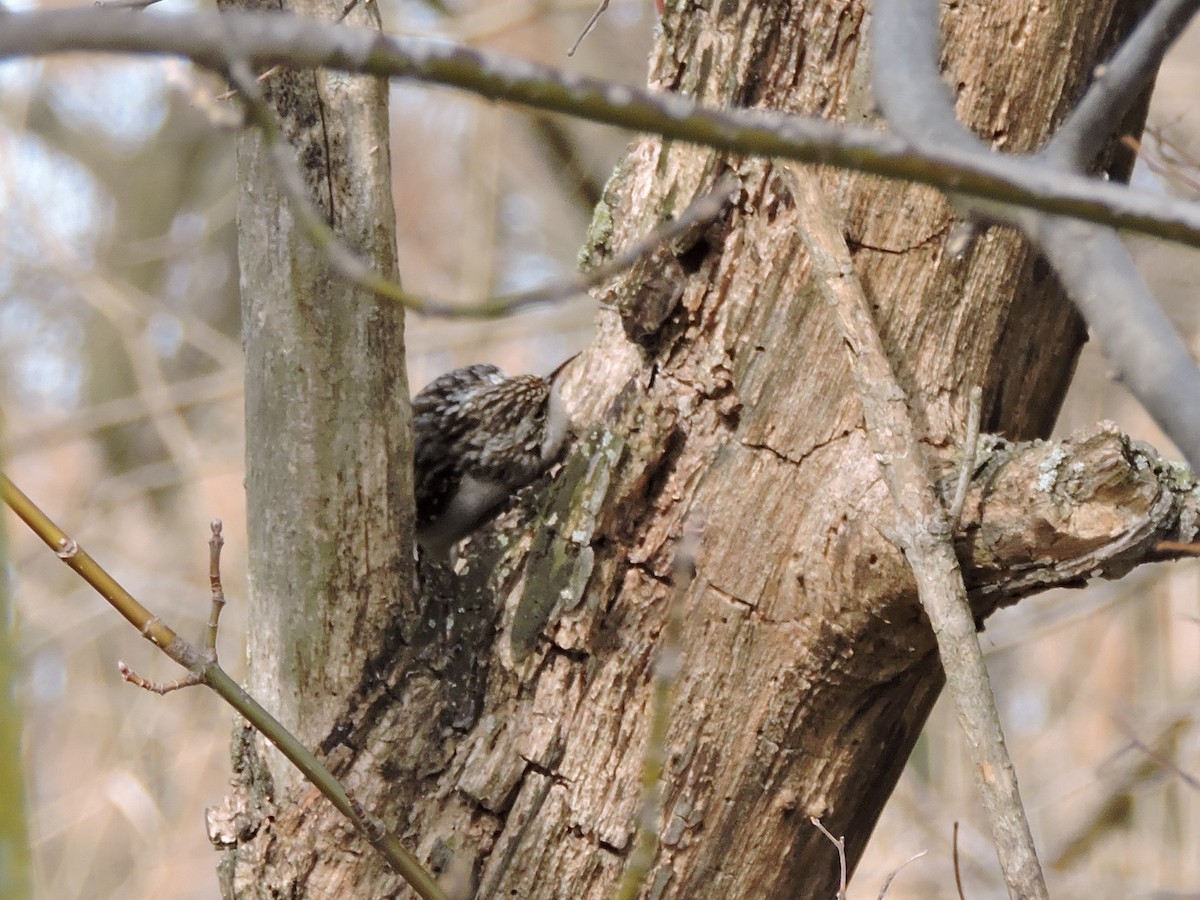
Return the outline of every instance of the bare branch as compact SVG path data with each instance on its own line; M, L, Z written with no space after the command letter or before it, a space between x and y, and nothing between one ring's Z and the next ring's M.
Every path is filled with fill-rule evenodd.
M129 594L119 583L72 540L5 475L0 472L0 497L59 557L166 654L189 670L189 674L176 682L164 685L148 682L120 663L121 675L131 683L159 694L202 682L219 695L257 729L318 788L424 900L446 900L444 891L394 835L379 828L376 819L363 815L341 785L321 762L217 664L215 656L200 651L170 629ZM214 562L219 545L211 550L210 560ZM220 529L213 527L215 543Z
M972 200L964 202L968 212L1017 226L1041 246L1119 377L1184 454L1192 468L1200 472L1200 369L1135 269L1127 250L1112 230L1024 209ZM967 152L981 149L982 143L957 122L951 97L937 70L938 0L915 0L911 3L881 0L875 12L875 41L891 48L888 54L875 54L875 90L880 104L894 129L909 136L918 145L948 144Z
M939 6L937 0L914 0L910 3L882 0L874 11L872 45L872 84L874 95L891 129L921 147L945 145L980 154L996 155L986 143L963 126L957 118L954 99L937 63L940 58Z
M872 130L839 125L824 120L753 110L709 110L684 97L590 79L530 63L428 40L382 36L372 30L329 25L280 14L197 14L125 18L99 10L83 9L9 14L0 33L0 59L74 51L170 54L184 56L211 70L226 73L229 35L235 32L239 49L251 66L323 67L449 85L487 97L733 152L832 165L931 185L961 195L1052 212L1200 247L1200 207L1076 174L1050 170L1035 160L984 152L946 142L926 146Z
M810 258L813 283L833 309L850 353L852 372L863 407L866 430L895 505L894 533L916 578L919 598L932 626L945 673L973 759L976 776L1005 878L1012 897L1047 898L1048 894L1005 744L987 671L955 551L949 514L937 495L932 472L912 420L905 394L895 377L844 240L813 177L796 172L797 209L802 211L801 234Z
M590 169L584 158L581 146L561 117L534 111L526 112L526 124L539 149L546 155L548 162L548 174L556 180L559 194L578 206L581 212L590 217L596 205L602 199L604 184Z
M1138 97L1151 83L1166 52L1200 9L1200 0L1160 0L1146 15L1109 63L1098 67L1096 79L1041 153L1041 157L1061 168L1080 171L1090 165Z
M602 15L607 9L609 4L609 0L601 0L599 5L589 18L584 28L573 44L567 52L567 57L572 57L584 40L594 28Z
M1188 349L1138 273L1127 248L1114 231L1087 223L1022 211L1011 217L1038 243L1105 354L1116 379L1125 384L1185 456L1193 471L1200 472L1200 371Z
M1195 466L1200 465L1200 375L1189 353L1136 273L1123 245L1112 230L1026 210L1005 209L975 201L965 203L969 211L1016 224L1041 244L1067 290L1129 386ZM922 601L933 623L947 676L975 762L977 776L1010 894L1014 897L1048 897L1004 742L973 625L968 629L956 601L939 610L921 588ZM875 5L875 46L888 46L888 54L875 53L876 96L894 128L918 142L953 145L965 151L980 150L983 143L958 123L952 100L938 70L938 5L936 0L883 0ZM917 529L918 540L904 546L920 585L924 579L918 556L930 554L928 575L958 568L951 560L936 561L940 548ZM1100 114L1089 105L1063 146L1076 142L1071 154L1083 153ZM1119 67L1126 75L1135 67L1136 53ZM923 509L921 518L930 523L937 521ZM939 578L940 586L949 586L949 579ZM914 458L920 447L912 441ZM895 487L898 505L905 508Z

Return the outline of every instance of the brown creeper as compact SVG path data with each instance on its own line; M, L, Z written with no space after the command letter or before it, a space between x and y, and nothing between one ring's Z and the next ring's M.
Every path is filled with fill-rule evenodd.
M492 365L475 365L442 374L413 398L416 516L417 540L427 553L446 559L452 545L482 525L506 500L548 468L561 452L570 423L557 382L566 362L547 377L524 375L509 377Z

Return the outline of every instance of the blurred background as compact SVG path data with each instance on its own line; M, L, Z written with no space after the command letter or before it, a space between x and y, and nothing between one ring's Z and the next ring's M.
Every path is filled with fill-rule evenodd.
M197 636L207 615L207 522L216 515L225 521L223 663L239 679L244 672L245 594L242 389L235 230L234 135L224 85L176 61L66 57L0 64L0 371L8 470L14 480L138 597L187 637ZM1189 561L1143 568L1122 581L1035 597L989 620L984 640L1021 783L1057 897L1200 897L1200 567ZM154 680L174 680L179 670L151 648L7 513L17 664L36 893L39 898L217 898L216 857L204 834L203 815L226 791L231 713L201 689L159 698L122 683L118 659ZM404 286L415 293L468 303L572 273L595 200L630 136L610 129L497 107L450 91L396 82L391 91L394 180ZM940 703L860 866L850 897L874 897L888 874L916 852L928 851L897 874L889 898L955 897L952 834L957 821L959 866L968 898L1005 896L951 708ZM591 0L378 0L388 31L440 36L620 82L642 84L657 17L651 0L614 0L573 58L565 56L597 4ZM585 297L495 323L408 321L409 372L413 389L457 365L488 360L511 372L546 371L588 341L595 306ZM1138 182L1149 190L1200 196L1200 30L1194 29L1171 55L1159 83ZM1173 451L1088 347L1060 423L1061 434L1106 417L1169 453ZM1200 320L1190 288L1200 280L1200 258L1192 251L1139 240L1138 263L1181 330L1195 341Z

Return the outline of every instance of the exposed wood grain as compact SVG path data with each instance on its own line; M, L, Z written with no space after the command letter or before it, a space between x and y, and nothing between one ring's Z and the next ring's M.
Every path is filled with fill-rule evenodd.
M743 185L735 213L707 236L711 248L685 286L678 311L646 350L630 349L617 312L602 314L598 339L580 367L578 410L626 440L628 448L590 542L596 559L584 601L549 626L541 657L562 680L563 655L586 682L571 695L552 689L561 711L543 726L559 778L539 816L538 838L504 859L483 862L485 883L499 895L562 896L539 878L550 856L626 853L636 806L635 778L644 735L649 662L662 618L672 547L685 516L696 511L707 521L683 644L687 649L671 746L658 897L831 896L836 886L837 858L807 817L820 816L856 860L941 684L932 641L902 561L884 536L890 505L861 428L861 414L829 312L811 296L791 192L768 161L718 159L702 152L643 139L634 148L604 198L616 227L609 241L617 247L702 191L728 166ZM953 214L934 191L826 172L827 197L846 214L845 229L901 380L933 447L949 449L963 433L969 385L985 387L985 428L1020 440L1044 434L1053 421L1082 337L1078 319L1018 236L1000 230L986 236L963 262L948 258L941 247ZM862 116L854 83L864 38L862 5L726 3L668 12L652 79L710 101ZM947 18L947 67L959 84L959 108L977 131L1007 149L1036 146L1078 90L1096 54L1123 26L1104 9L1004 4L955 8ZM573 896L602 896L606 869L598 866L565 891ZM524 734L529 716L519 698L499 708L511 727ZM536 696L544 678L527 661L511 675ZM608 295L618 309L638 286L617 283ZM522 591L548 587L518 582L508 598L510 612ZM523 780L510 783L519 804L528 792Z

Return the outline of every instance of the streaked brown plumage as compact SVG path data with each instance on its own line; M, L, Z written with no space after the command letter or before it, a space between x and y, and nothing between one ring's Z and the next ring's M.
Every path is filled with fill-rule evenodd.
M474 365L441 375L413 398L415 474L418 542L430 553L445 558L451 546L484 523L510 497L544 471L558 457L569 429L566 412L553 380L562 367L549 378L533 375L506 376L493 365Z

